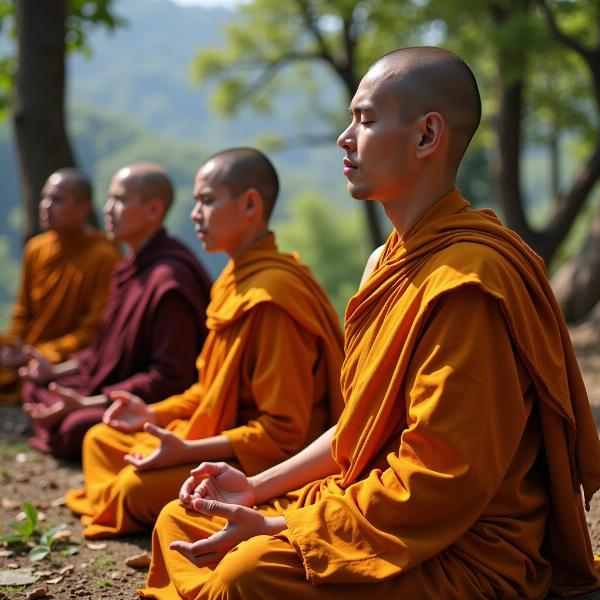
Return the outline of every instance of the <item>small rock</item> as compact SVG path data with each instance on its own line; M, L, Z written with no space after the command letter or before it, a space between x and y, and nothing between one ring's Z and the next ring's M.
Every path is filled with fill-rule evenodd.
M23 452L16 454L15 459L16 462L21 464L27 462L28 458L28 454Z
M17 500L12 499L3 497L1 501L1 505L3 509L12 510L20 507L20 502Z
M116 571L114 571L110 573L109 577L114 580L119 579L121 575L120 572Z
M0 549L0 558L7 558L13 555L13 552L9 550L5 549Z
M30 591L26 592L26 600L37 600L45 598L48 594L48 589L46 585L37 587Z
M72 536L72 531L67 529L62 529L57 532L54 537L54 541L59 541L57 540L66 541L70 541L70 540Z
M145 552L139 554L133 555L129 557L125 560L125 564L130 567L143 569L144 568L148 568L150 564L150 556Z
M47 583L50 584L56 584L60 583L63 579L63 577L61 576L57 576L57 577L50 579L47 580Z
M39 577L50 577L55 572L51 571L36 571L35 574Z
M6 564L7 568L12 569L18 569L19 567L18 563L13 562L9 562Z
M65 501L63 496L60 497L55 499L50 502L50 506L56 508L56 507L60 507L65 505Z
M93 550L102 550L106 548L107 544L104 542L91 542L86 544L86 548Z
M0 600L9 600L9 598L4 592L0 591Z

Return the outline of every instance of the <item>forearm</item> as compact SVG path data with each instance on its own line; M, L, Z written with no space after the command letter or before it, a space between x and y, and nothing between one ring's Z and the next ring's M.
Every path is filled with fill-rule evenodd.
M227 460L235 456L231 445L227 437L221 435L211 437L198 440L186 440L186 451L185 462L202 462Z
M339 471L339 467L332 457L331 444L335 430L335 426L329 429L307 447L289 459L257 475L250 478L255 494L256 503L259 504L302 486L308 483L333 474Z

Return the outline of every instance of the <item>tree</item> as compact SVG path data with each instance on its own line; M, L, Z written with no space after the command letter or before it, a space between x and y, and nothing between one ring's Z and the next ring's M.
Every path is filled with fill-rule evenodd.
M16 62L7 57L4 63L4 90L6 95L7 83L13 84L13 122L19 160L23 207L25 216L22 236L27 239L39 231L37 208L40 192L47 177L54 171L63 167L75 166L75 161L66 130L64 114L65 79L65 55L67 50L86 49L87 32L91 25L103 25L113 30L120 22L112 13L113 0L53 0L49 2L40 2L36 0L4 0L0 6L0 21L5 30L12 18L12 27L17 39ZM7 70L14 68L15 63L16 67L14 78L7 78Z
M326 66L340 84L348 105L366 68L384 52L401 44L419 41L420 28L412 28L410 16L415 10L410 0L366 0L359 2L352 0L294 0L287 2L276 0L255 0L240 6L239 21L228 28L229 45L226 50L217 49L201 52L195 63L196 78L201 81L210 78L218 79L219 84L215 98L217 108L224 114L234 113L249 102L258 110L268 110L278 87L278 75L293 65L320 64ZM364 204L371 246L377 246L383 242L383 235L374 203L368 202ZM338 137L329 131L325 137L322 132L301 133L294 141L315 142ZM327 114L330 123L341 129L340 120ZM319 111L315 103L315 114Z

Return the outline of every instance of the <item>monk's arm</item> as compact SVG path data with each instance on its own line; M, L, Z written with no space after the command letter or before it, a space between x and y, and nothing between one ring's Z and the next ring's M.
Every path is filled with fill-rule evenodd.
M109 291L112 273L119 258L117 251L110 248L91 257L93 264L88 265L88 269L93 270L93 277L89 277L91 288L89 292L90 304L80 317L76 327L72 330L59 337L48 340L36 346L51 362L56 363L60 362L91 343L96 335Z
M329 496L312 505L287 512L285 516L291 543L304 562L309 579L314 583L327 583L334 576L336 582L371 582L398 575L440 553L466 533L482 514L504 478L521 439L529 415L519 377L519 367L507 328L498 303L478 289L462 288L437 301L413 354L405 377L404 398L399 400L398 411L405 403L407 412L407 428L402 432L398 451L387 456L388 467L383 471L375 470L346 489L343 496ZM336 564L336 569L319 572L319 564Z
M288 458L304 446L313 415L315 392L314 370L319 354L316 337L301 327L282 309L271 303L265 303L253 309L250 340L242 364L243 376L247 378L256 410L255 415L239 426L223 432L230 442L234 454L246 473L257 473Z
M150 404L178 393L181 389L191 385L196 377L196 373L194 365L201 328L201 321L197 308L193 307L177 292L173 290L164 295L144 326L150 328L145 342L150 353L149 363L146 368L123 380L102 388L101 392L107 395L113 391L125 391L140 397Z

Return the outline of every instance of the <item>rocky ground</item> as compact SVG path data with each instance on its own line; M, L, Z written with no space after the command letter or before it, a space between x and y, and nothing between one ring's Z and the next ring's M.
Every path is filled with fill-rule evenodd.
M111 600L136 598L134 590L145 582L146 569L127 566L128 559L150 551L150 536L128 537L118 541L89 542L81 537L81 525L62 504L62 495L68 488L79 486L83 480L79 465L59 461L29 450L19 429L23 426L19 410L0 406L0 533L6 533L10 522L20 522L23 502L28 501L34 505L40 519L37 529L42 532L56 525L65 525L53 543L49 556L33 563L28 556L32 541L7 546L0 544L0 599L31 600L38 598L57 600L92 599ZM570 330L572 335L596 419L600 426L600 315ZM594 499L587 518L595 553L600 555L600 496ZM18 585L18 577L29 578L33 583Z

